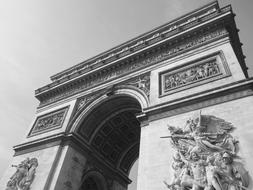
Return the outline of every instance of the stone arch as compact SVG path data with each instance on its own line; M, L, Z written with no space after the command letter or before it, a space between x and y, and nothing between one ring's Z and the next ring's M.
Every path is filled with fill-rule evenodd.
M129 172L139 155L140 133L140 124L136 117L136 115L141 113L144 108L148 107L148 100L146 95L137 88L124 86L124 88L118 87L110 91L108 91L95 99L91 102L81 111L73 124L71 131L86 143L90 148L92 152L92 156L102 160L106 166L110 168L117 173L117 179L122 178L123 180L123 186L127 186L130 181L128 178Z
M120 85L105 92L93 100L89 103L85 107L80 110L78 114L75 115L72 121L73 122L70 122L71 127L70 130L72 132L76 131L80 124L93 109L100 105L104 102L113 97L110 94L121 96L127 96L131 97L137 101L140 105L142 110L148 107L149 105L149 99L145 93L141 90L134 86L126 85Z
M83 179L80 187L79 190L108 190L107 183L105 177L99 172L95 170L91 170L93 171L88 171L83 177Z

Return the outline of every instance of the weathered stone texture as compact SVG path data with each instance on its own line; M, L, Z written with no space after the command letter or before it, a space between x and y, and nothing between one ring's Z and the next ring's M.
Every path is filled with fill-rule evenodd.
M148 126L142 128L141 145L140 152L138 178L138 190L142 190L167 189L162 180L171 180L173 174L171 166L174 152L170 144L169 139L163 139L159 138L170 134L167 129L167 125L178 126L184 126L186 121L194 115L194 114L200 110L196 110L186 113L184 113L150 122ZM228 122L231 122L236 129L234 130L233 134L239 141L239 150L238 154L242 159L246 169L248 170L251 177L253 176L253 164L252 160L253 156L253 151L252 147L253 143L253 130L252 126L253 120L252 116L253 114L253 104L253 96L247 97L224 103L200 109L202 114L213 115L223 119ZM248 188L252 190L252 183Z

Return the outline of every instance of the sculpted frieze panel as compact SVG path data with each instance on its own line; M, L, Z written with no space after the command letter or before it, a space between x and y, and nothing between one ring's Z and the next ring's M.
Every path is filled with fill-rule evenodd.
M171 136L166 136L161 138L169 138L173 149L175 150L175 153L171 167L174 173L173 177L170 182L164 181L165 185L171 190L188 189L208 190L212 189L219 190L227 190L232 189L236 190L246 189L249 185L249 176L248 172L244 167L242 160L238 155L239 147L239 141L233 137L232 132L236 129L231 123L212 115L203 115L200 113L187 121L185 125L181 127L167 126Z
M9 181L7 182L7 186L5 190L30 190L30 187L35 177L36 169L38 166L38 162L37 158L27 158L24 160L19 164L17 165L13 165L11 166L16 168L16 172L11 176Z
M59 100L77 93L108 81L116 78L124 74L124 75L128 73L132 72L164 60L183 52L187 50L203 44L220 37L228 34L225 28L221 28L214 31L208 31L207 33L197 34L193 37L188 38L181 42L175 42L175 44L155 52L150 52L148 55L142 56L135 60L129 60L121 63L117 65L114 65L103 70L99 71L93 75L86 78L81 79L74 84L76 85L70 85L63 89L55 91L52 95L46 98L42 98L40 106L46 105Z
M160 73L160 95L164 95L169 94L192 87L208 82L222 78L230 75L230 73L226 61L222 52L218 52L216 53L192 62L185 64L178 69L174 69Z
M68 110L68 107L65 107L65 108L49 113L38 117L36 120L34 125L29 135L30 136L51 130L62 127L62 125L63 123Z

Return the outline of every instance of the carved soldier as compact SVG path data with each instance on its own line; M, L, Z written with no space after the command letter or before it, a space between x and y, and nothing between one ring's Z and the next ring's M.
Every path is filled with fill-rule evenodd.
M165 88L168 89L172 87L170 81L170 79L168 78L166 78L165 83Z
M192 172L193 178L189 178L189 174L184 174L186 175L182 177L182 182L180 183L184 186L190 184L192 185L192 190L199 190L204 187L205 187L205 182L206 178L205 169L206 162L200 158L198 154L196 152L192 152L190 156L190 160L187 160L184 155L180 153L182 159L185 164L189 166Z
M170 76L170 83L172 88L176 87L177 85L176 81L175 80L174 76Z
M173 189L179 189L180 185L181 187L181 182L185 166L184 162L183 162L179 153L178 152L174 155L173 160L173 162L172 167L174 171L174 174L170 184L166 184L168 183L164 181L164 182L168 188Z
M207 77L209 76L209 68L208 64L204 64L203 66L204 70L204 76Z
M200 66L196 68L196 74L197 72L196 77L197 80L203 78L204 76L204 74L203 69L204 71L203 66Z
M29 165L29 172L28 170L27 175L25 179L24 178L24 183L23 190L29 190L30 186L34 179L35 175L36 169L38 166L38 160L36 158L32 158L29 163L30 167Z
M180 160L175 158L172 166L175 172L171 185L167 185L167 187L173 190L177 188L178 189L207 190L244 190L249 184L249 174L244 168L243 164L234 160L235 158L240 159L236 156L239 147L235 145L239 142L234 139L231 133L234 129L232 124L214 116L206 115L201 115L201 112L196 118L188 120L185 127L183 128L168 126L171 135L160 138L171 138L173 147L179 152L180 156L176 156L184 163L183 167L179 169L175 160ZM180 170L180 174L176 172Z
M18 186L22 185L23 181L21 180L26 177L29 167L28 162L29 162L29 158L27 158L18 165L16 166L17 165L13 165L11 166L16 167L17 170L16 171L12 176L9 181L8 181L6 190L18 190Z
M218 174L220 170L219 167L215 166L214 163L215 159L214 156L208 156L206 161L208 165L205 167L206 173L206 184L207 182L205 189L203 190L212 190L214 188L216 190L222 190L222 187Z
M235 190L246 189L249 183L249 178L248 173L241 164L239 165L235 163L233 163L233 159L231 155L225 152L222 157L223 159L222 158L223 163L221 167L222 171L221 173L222 177L222 181L223 189L226 190Z

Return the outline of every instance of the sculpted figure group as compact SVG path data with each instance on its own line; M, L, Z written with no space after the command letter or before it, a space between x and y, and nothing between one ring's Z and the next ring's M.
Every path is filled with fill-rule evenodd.
M35 127L36 130L40 130L49 128L55 126L60 125L64 117L64 113L66 112L63 111L57 114L54 114L50 116L45 118L39 119L37 125Z
M7 184L7 186L5 190L29 190L32 183L34 179L37 166L38 166L38 160L35 158L27 158L18 165L13 165L11 166L16 168L16 171L11 177Z
M164 182L167 187L172 190L183 190L187 189L196 190L246 190L249 184L249 177L248 173L243 166L237 153L238 151L238 141L234 139L231 133L234 129L232 125L222 119L213 116L197 114L198 116L187 121L185 127L183 128L168 126L171 135L161 138L170 138L172 146L175 150L175 154L173 158L172 168L174 171L173 179L170 183Z
M192 83L198 80L203 79L216 75L220 73L220 70L216 62L214 61L210 62L208 62L186 70L172 75L166 77L165 82L165 89L170 89L178 87L183 85L186 84Z

